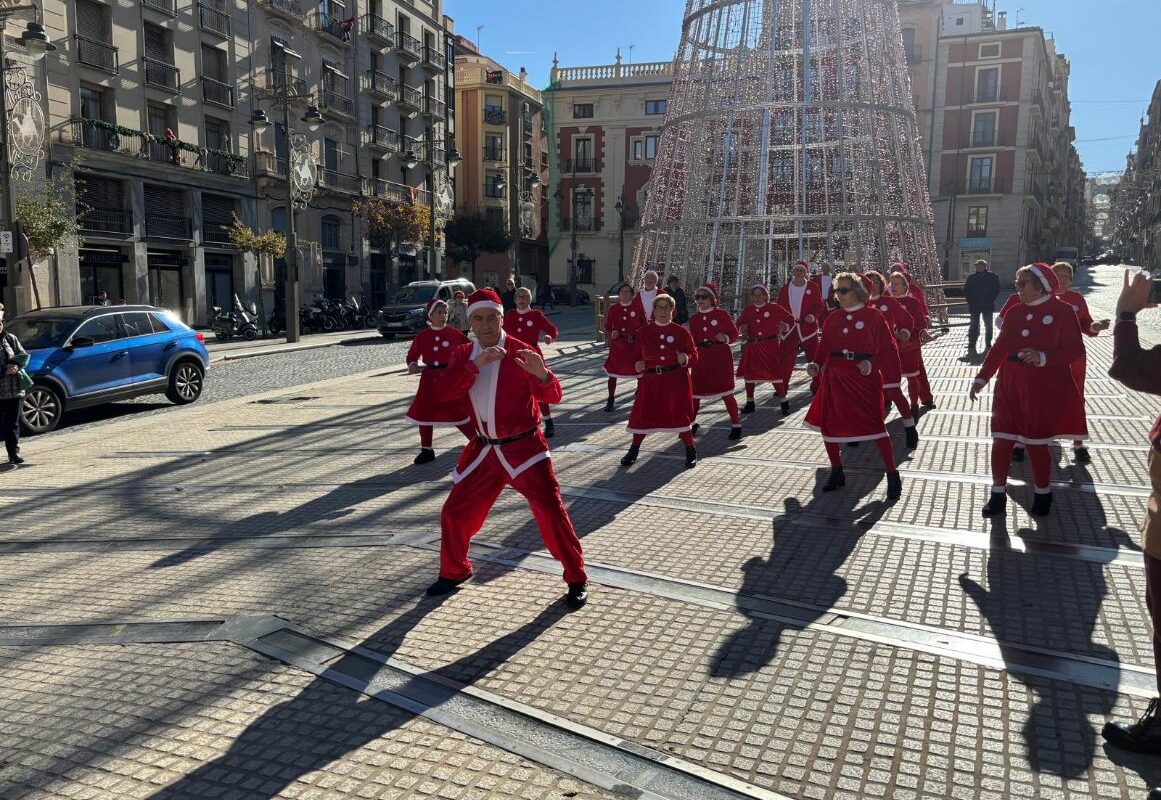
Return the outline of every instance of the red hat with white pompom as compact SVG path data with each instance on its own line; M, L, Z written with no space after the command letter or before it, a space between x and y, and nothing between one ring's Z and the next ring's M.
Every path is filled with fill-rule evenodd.
M486 309L492 309L502 314L504 310L503 305L498 294L493 289L487 288L481 288L472 293L468 299L467 315L469 316L477 310Z
M708 281L700 287L699 291L704 291L710 294L715 306L719 303L719 294L716 282Z
M750 287L751 292L755 290L761 290L766 295L767 299L770 299L771 293L768 285L760 282L756 283Z
M1053 295L1059 294L1060 288L1059 280L1052 269L1050 264L1043 262L1039 262L1029 265L1028 269L1037 277L1045 291Z
M432 298L426 305L427 318L430 318L436 310L441 308L446 311L448 308L448 304L443 299Z

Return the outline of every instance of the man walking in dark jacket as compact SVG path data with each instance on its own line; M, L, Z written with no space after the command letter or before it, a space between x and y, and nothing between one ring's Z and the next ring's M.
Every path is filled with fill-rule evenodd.
M991 347L993 336L993 316L995 308L995 302L1000 292L999 277L988 269L988 262L982 258L975 262L975 272L966 279L964 290L965 299L969 307L970 323L968 335L970 353L976 354L980 330L980 317L984 319L986 349Z

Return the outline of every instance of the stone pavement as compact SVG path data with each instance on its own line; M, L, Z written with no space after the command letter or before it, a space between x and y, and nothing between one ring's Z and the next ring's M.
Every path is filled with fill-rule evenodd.
M844 492L817 494L827 464L818 436L802 429L806 390L798 380L794 414L783 420L767 394L735 444L719 406L705 409L697 469L685 471L677 441L651 436L634 468L621 469L628 390L611 416L603 411L602 351L593 344L569 340L549 352L565 386L553 458L593 573L592 601L580 613L563 612L558 566L546 557L522 500L506 492L473 547L478 578L442 602L421 597L437 568L438 515L460 434L438 434L436 463L414 467L415 432L401 422L415 381L393 368L54 434L27 442L29 467L0 473L0 582L0 798L530 797L1136 798L1161 781L1161 761L1106 749L1098 734L1105 719L1138 716L1155 690L1136 529L1147 498L1144 434L1161 403L1107 380L1111 336L1089 340L1092 465L1072 465L1067 447L1058 454L1055 516L1037 521L1026 514L1031 487L1018 487L1009 519L988 526L978 515L988 491L988 402L969 404L964 328L955 328L927 350L939 408L920 419L921 446L902 463L904 498L888 505L872 448L847 450L849 480ZM1111 316L1121 277L1115 269L1100 269L1089 287L1094 316ZM1143 319L1151 344L1161 340L1156 313Z

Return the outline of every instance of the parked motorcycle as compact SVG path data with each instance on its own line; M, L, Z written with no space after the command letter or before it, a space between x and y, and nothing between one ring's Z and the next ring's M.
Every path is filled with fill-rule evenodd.
M240 336L247 341L252 341L258 338L259 330L255 320L257 311L252 306L249 310L242 304L239 298L235 294L233 310L224 313L220 307L216 306L212 307L213 315L211 327L218 341L227 341L236 336Z

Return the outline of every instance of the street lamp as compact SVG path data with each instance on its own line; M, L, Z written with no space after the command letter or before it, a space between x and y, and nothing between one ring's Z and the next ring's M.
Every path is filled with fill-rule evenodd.
M287 230L286 273L284 289L286 342L298 342L301 333L299 316L300 292L297 252L298 244L295 221L295 209L306 207L317 183L317 167L304 136L291 131L289 104L296 100L313 100L309 93L300 94L292 91L290 81L283 75L276 77L270 98L282 108L282 125L287 137ZM325 122L316 104L311 103L301 120L312 133ZM271 123L265 111L257 107L251 117L252 128L259 134L268 129Z
M618 284L624 282L624 212L623 193L618 199L615 208L618 214L619 224L619 248L618 271Z

